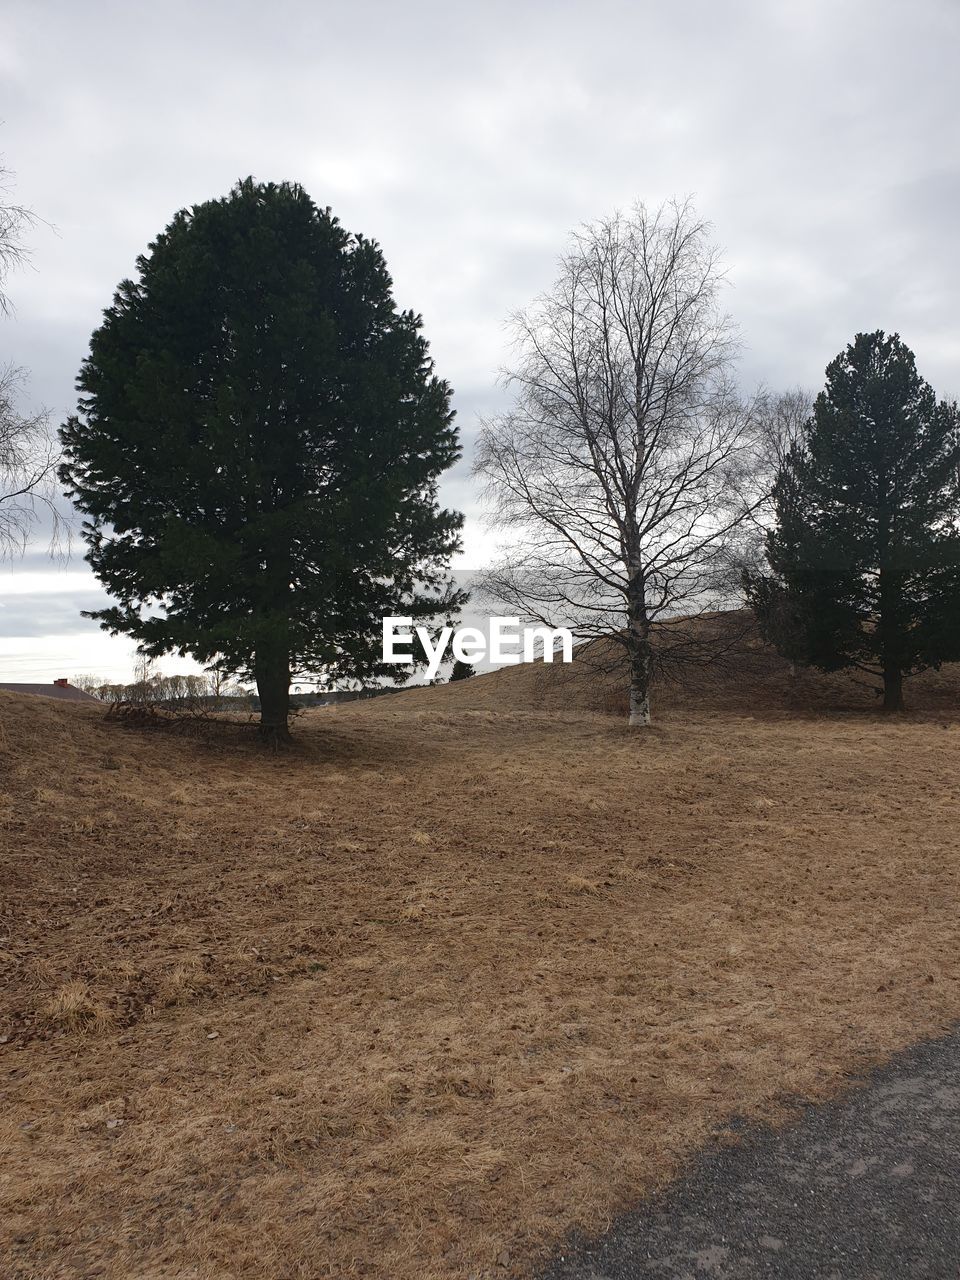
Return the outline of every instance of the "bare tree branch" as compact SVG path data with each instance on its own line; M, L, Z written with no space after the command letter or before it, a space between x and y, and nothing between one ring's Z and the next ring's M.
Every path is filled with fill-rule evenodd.
M29 259L29 252L23 244L23 233L40 219L29 209L7 199L12 189L12 174L0 164L0 312L5 314L10 311L11 305L5 288L6 280L11 271L23 265Z
M11 365L0 371L0 560L12 558L24 552L31 532L43 515L49 516L51 524L51 553L63 550L69 539L69 530L56 505L57 494L56 471L61 451L50 429L47 412L25 414L17 406L24 379L23 372Z
M68 529L55 504L57 495L56 470L61 454L50 428L46 412L25 413L18 407L25 376L21 369L9 365L0 371L0 560L24 553L31 531L42 516L47 513L52 521L50 552L61 550L69 536ZM26 261L29 255L23 243L23 233L39 220L27 207L5 200L11 189L11 173L0 165L0 313L9 313L11 306L5 287L8 274Z

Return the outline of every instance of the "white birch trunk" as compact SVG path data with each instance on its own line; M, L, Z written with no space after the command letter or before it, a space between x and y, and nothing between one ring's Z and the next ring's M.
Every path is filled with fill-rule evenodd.
M634 727L647 727L651 724L649 695L651 672L650 653L642 560L639 554L635 552L628 558L628 628L630 639L631 676L629 706L629 726Z
M630 727L647 727L651 724L649 692L641 693L631 686L630 695L629 722Z

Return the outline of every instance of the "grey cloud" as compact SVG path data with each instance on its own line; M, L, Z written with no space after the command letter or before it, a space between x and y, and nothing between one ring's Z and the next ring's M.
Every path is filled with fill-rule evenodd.
M99 624L95 621L81 616L81 611L102 608L109 602L104 592L93 590L72 590L67 588L59 592L18 593L0 598L0 635L7 637L36 637L99 631Z

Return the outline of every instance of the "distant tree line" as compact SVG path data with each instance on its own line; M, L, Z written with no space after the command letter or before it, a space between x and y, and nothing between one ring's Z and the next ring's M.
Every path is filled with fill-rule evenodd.
M178 673L168 674L142 669L131 682L106 681L94 675L80 674L72 677L71 684L104 702L128 702L166 705L172 708L184 708L208 705L251 705L250 690L215 673Z

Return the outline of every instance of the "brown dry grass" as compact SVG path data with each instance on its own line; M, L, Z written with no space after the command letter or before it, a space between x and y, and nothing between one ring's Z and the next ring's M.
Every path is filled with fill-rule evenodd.
M825 714L832 701L855 706L861 693L827 680L794 690L775 666L746 680L669 695L672 713L646 735L577 705L606 704L619 693L532 668L304 716L290 757L265 757L242 736L190 742L102 723L98 709L0 694L0 829L3 837L1 1170L4 1280L381 1277L396 1280L520 1272L574 1223L594 1226L662 1179L735 1113L777 1117L789 1096L822 1097L867 1063L960 1017L960 949L957 934L960 733L956 673L934 676L913 695L915 715L887 723L861 711Z

